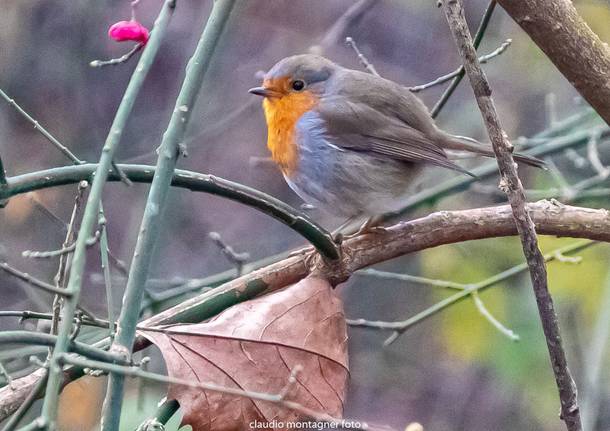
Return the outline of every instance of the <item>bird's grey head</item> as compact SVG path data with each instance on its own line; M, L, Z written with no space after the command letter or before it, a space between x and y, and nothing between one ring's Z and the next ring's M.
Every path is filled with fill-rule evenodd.
M299 92L307 90L321 95L324 91L325 84L339 66L325 58L317 55L307 54L288 57L281 60L277 63L266 73L262 87L258 87L248 90L252 93L266 97L278 97L293 92Z

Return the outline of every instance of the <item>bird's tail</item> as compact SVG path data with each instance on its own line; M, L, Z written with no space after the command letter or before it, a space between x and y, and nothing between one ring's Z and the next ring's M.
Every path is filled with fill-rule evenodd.
M468 137L446 134L443 140L443 145L444 149L469 152L481 155L487 157L495 157L493 150L490 146ZM515 161L539 168L547 169L546 165L544 161L535 157L519 153L513 153L513 157Z

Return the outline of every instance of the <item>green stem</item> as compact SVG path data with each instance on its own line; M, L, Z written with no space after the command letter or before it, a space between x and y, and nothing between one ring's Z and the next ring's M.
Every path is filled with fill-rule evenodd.
M175 413L179 410L180 406L177 400L169 400L165 399L158 407L156 412L153 418L147 420L138 426L137 431L147 431L150 429L158 429L149 426L152 424L159 424L166 425L168 421L172 418Z
M160 147L158 161L144 213L129 275L112 350L131 354L135 332L147 276L152 259L154 246L158 237L177 160L180 155L180 147L204 77L210 66L212 57L236 0L216 0L213 4L211 13L202 33L196 49L186 68L186 75L176 102L174 110ZM101 427L102 431L117 431L119 426L124 389L124 375L111 373L109 377L107 396L104 402L104 412Z
M331 234L300 212L279 200L250 187L214 176L182 170L175 170L171 181L174 187L184 188L192 191L209 193L224 197L254 208L275 218L297 232L313 245L324 256L331 260L339 257L339 253ZM75 183L90 177L97 168L98 164L82 164L84 165L60 167L8 178L8 186L4 189L0 189L0 200L17 195L47 188ZM138 183L151 183L156 172L156 167L144 165L126 165L120 164L120 168L130 181ZM116 173L109 171L108 181L121 181Z
M167 0L164 4L155 25L149 41L133 73L117 112L104 146L95 174L77 238L68 284L66 291L73 295L65 301L56 345L50 360L49 376L42 409L42 418L52 430L55 426L55 420L57 416L58 397L63 375L61 368L57 360L68 348L73 325L73 318L79 300L83 274L85 269L87 240L92 234L97 222L98 212L104 186L107 180L108 173L112 166L113 158L129 117L135 104L136 99L155 58L165 34L173 9L174 4L172 0Z
M59 337L49 334L32 332L30 331L18 330L16 331L8 331L0 332L0 345L5 344L21 344L47 346L53 346L57 341ZM104 350L97 348L85 343L69 340L67 345L68 347L66 350L89 358L114 363L118 363L127 364L128 362L121 357Z
M107 229L107 223L100 223L101 227L100 248L101 268L102 267L105 288L106 296L108 321L113 323L109 325L109 336L111 340L114 335L114 325L115 321L114 306L114 302L113 298L111 276L108 256L109 252ZM100 207L99 216L100 220L105 219L104 211L101 202Z
M1 89L0 90L0 95L5 101L16 109L18 113L24 117L29 122L33 125L35 129L41 133L44 137L73 163L78 164L83 162L67 148L62 144L36 120L30 115Z
M474 292L482 291L498 284L505 280L518 274L526 272L529 269L527 263L522 263L490 277L463 290L435 304L427 309L404 321L400 322L385 322L391 324L383 329L394 329L395 331L383 344L388 345L395 341L400 335L413 326L434 315L448 307L468 297ZM563 254L575 253L596 244L594 241L587 240L577 242L550 252L544 256L545 263L555 260Z
M68 292L65 290L57 287L33 277L27 273L25 273L14 268L5 262L0 262L0 270L4 271L12 276L21 280L27 283L28 285L40 290L50 293L62 296L67 298L71 298L71 292Z
M447 102L461 81L465 74L465 70L462 65L448 87L442 95L431 111L432 118L436 118ZM491 0L485 11L475 35L473 44L476 50L478 48L483 38L491 18L496 5L496 0Z
M384 214L381 220L386 221L399 217L413 210L421 207L425 205L432 205L440 199L459 192L467 190L473 183L497 175L498 171L497 163L493 161L471 170L476 177L464 176L456 176L437 185L426 189L410 197L405 201L405 205L398 211ZM591 135L591 129L586 128L562 137L552 139L546 143L538 145L523 153L539 157L552 155L563 151L569 148L573 148L586 145ZM610 136L610 129L604 125L599 125L593 130L598 130L601 137L606 137Z
M7 183L6 171L5 171L3 163L1 157L0 159L0 189L6 187Z

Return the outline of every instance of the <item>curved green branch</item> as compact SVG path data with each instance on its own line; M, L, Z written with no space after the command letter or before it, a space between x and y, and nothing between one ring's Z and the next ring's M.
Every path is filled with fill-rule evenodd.
M221 196L254 208L277 219L301 235L309 242L324 256L330 259L336 259L340 256L338 249L330 233L311 220L305 215L281 201L253 188L215 176L183 170L175 170L172 181L172 186L198 192L202 192ZM90 163L86 164L59 167L7 178L7 186L0 189L0 200L7 199L13 196L47 188L77 183L82 180L89 180L99 165ZM119 164L121 170L133 183L151 183L155 172L155 167L147 165ZM108 181L120 181L120 177L116 172L109 170Z

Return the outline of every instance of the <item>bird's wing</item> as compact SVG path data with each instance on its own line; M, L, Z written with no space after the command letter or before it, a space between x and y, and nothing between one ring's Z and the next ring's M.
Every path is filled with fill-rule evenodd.
M469 174L468 172L447 158L445 152L420 130L410 126L396 117L388 115L372 107L368 103L354 102L342 96L331 96L323 99L316 109L317 114L324 123L325 136L333 145L354 151L366 152L379 156L407 162L425 163L455 170Z

